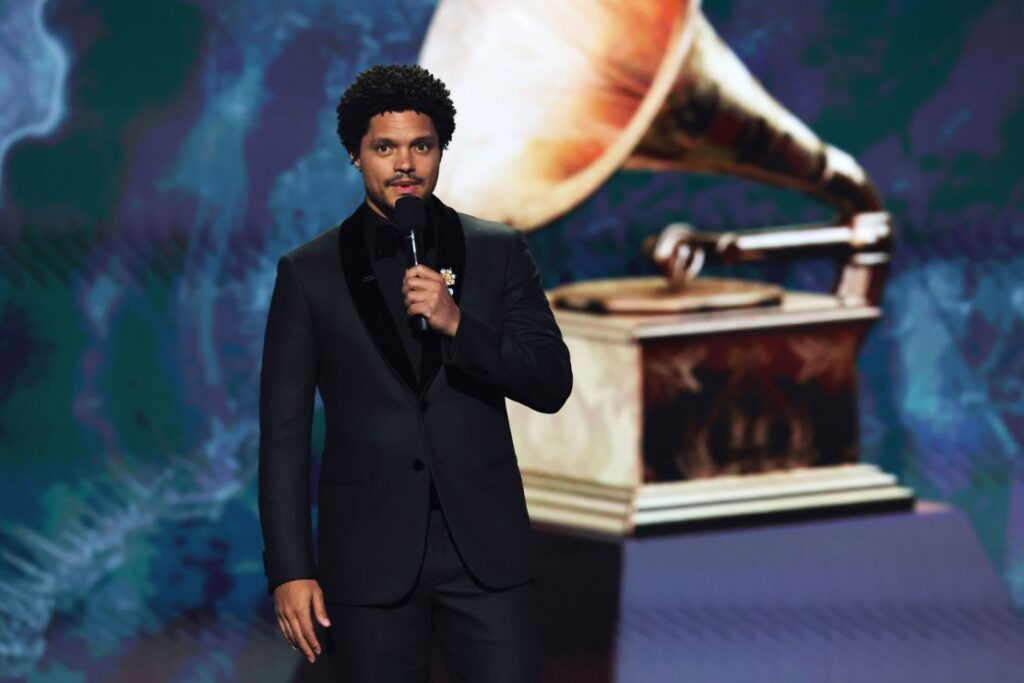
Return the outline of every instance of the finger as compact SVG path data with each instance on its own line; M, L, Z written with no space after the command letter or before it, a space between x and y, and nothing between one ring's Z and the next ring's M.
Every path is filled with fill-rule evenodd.
M311 650L320 655L321 649L313 628L313 622L311 616L311 607L308 603L304 610L298 614L298 620L300 628L300 639L304 641Z
M278 622L285 639L294 650L298 650L297 646L296 646L289 627L286 620L280 616L278 616Z
M416 277L406 280L403 284L403 291L430 290L439 290L444 286L443 281Z
M407 308L408 315L421 315L429 321L434 313L434 307L427 302L416 302Z
M415 303L435 300L436 296L433 292L421 290L417 290L407 293L404 300L407 307Z
M427 266L420 264L409 268L406 272L406 278L419 278L432 281L443 282L444 280L443 276L438 272L433 270Z
M444 298L451 298L450 293L442 286L436 283L431 283L427 286L421 287L416 287L409 290L406 295L409 296L418 295L416 300L421 300L425 298L429 298L438 301Z
M315 616L321 625L325 627L330 627L330 622L327 613L322 591L318 590L314 592L313 599L313 607Z
M295 636L296 644L299 649L311 663L316 659L313 651L306 640L302 635L302 630L298 617L290 617L288 622L292 632Z

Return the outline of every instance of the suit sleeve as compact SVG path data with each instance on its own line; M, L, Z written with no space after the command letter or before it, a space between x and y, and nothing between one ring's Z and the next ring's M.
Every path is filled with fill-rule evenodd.
M264 566L270 592L279 584L295 579L316 577L312 538L310 489L311 433L316 377L315 345L309 309L294 262L286 255L278 261L276 280L269 309L265 334L259 392L259 509L264 542Z
M504 275L503 312L501 323L498 327L471 311L462 310L458 329L454 337L443 344L444 361L497 388L507 397L546 414L557 412L569 396L573 384L569 354L544 293L537 267L523 235L515 231Z

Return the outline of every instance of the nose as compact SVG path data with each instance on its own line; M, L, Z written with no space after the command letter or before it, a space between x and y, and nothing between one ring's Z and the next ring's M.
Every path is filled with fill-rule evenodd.
M411 150L399 148L395 156L395 161L394 170L397 172L412 174L414 170L414 162Z

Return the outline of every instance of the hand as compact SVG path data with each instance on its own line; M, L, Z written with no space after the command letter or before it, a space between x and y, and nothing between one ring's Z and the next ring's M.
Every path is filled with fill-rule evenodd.
M443 275L421 264L408 269L405 274L402 290L405 297L405 304L408 315L423 315L431 329L451 337L455 336L461 316L460 310L450 295Z
M321 654L321 648L314 634L311 616L311 608L317 619L324 627L331 627L327 615L322 591L317 581L310 579L299 579L280 584L274 591L275 610L279 625L287 641L296 649L301 650L308 660L312 663L317 655Z

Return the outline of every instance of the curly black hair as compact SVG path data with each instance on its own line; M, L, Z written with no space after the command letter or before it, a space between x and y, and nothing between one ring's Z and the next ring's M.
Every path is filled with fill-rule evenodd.
M445 149L451 140L455 127L454 117L456 112L447 87L427 70L417 65L378 65L361 72L341 97L336 108L338 124L337 135L352 158L358 158L361 139L368 132L370 117L385 112L415 111L430 116L437 132L441 149Z

